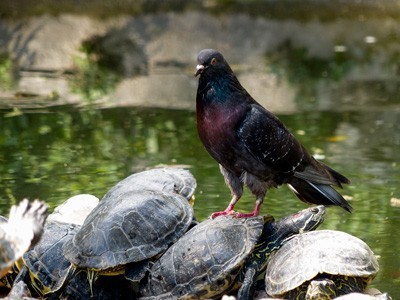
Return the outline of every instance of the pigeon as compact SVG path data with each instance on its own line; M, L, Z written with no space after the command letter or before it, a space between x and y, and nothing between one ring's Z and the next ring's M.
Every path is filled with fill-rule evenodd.
M320 205L334 205L339 206L349 212L353 211L351 205L333 187L340 187L351 182L347 178L310 155L305 148L289 131L277 117L257 102L245 89L240 83L221 53L212 49L205 49L199 52L195 76L199 77L196 99L196 107L197 129L199 137L208 153L219 163L220 170L232 194L232 198L227 208L223 211L212 213L211 218L223 215L233 215L239 218L258 216L268 188L287 184L299 199L306 203ZM250 213L235 212L234 207L242 195L244 184L256 198L255 209Z

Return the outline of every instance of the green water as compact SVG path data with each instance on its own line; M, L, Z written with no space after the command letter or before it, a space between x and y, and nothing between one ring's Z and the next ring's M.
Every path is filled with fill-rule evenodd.
M191 170L198 182L195 207L196 216L200 219L207 218L213 211L225 209L231 196L221 176L217 165L205 151L197 136L195 125L195 114L191 111L180 111L130 108L94 109L76 109L72 107L59 107L50 109L28 110L16 114L6 110L1 110L0 121L1 134L0 139L0 214L7 214L10 206L24 197L44 199L53 208L67 198L80 193L89 193L101 198L112 185L132 173L154 166L174 164L186 166ZM390 198L400 198L400 120L398 106L383 106L378 109L366 110L361 109L336 112L299 112L295 114L279 116L283 121L311 152L318 155L325 162L352 179L352 185L345 187L342 193L349 197L355 212L350 214L339 208L329 208L323 228L342 230L357 236L366 241L378 256L381 268L373 286L390 293L394 299L400 299L400 260L399 256L400 242L400 207L391 206ZM306 207L285 186L268 192L262 212L271 214L278 218ZM254 203L253 197L247 192L237 206L237 210L252 211Z

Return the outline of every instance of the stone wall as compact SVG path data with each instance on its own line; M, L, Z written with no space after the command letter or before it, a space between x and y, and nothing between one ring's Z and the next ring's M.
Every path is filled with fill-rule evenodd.
M77 68L73 59L83 54L78 50L84 42L96 38L100 43L102 52L117 59L115 67L123 75L112 93L100 99L105 106L132 105L193 109L197 82L193 75L195 69L197 52L205 47L219 49L230 63L243 84L256 99L274 111L283 112L295 110L297 88L278 76L268 68L266 54L277 52L284 43L289 43L295 48L305 49L310 57L329 59L338 51L349 51L355 57L362 57L373 48L373 60L361 67L352 68L345 79L374 79L394 75L396 70L387 67L391 59L400 53L399 45L396 41L400 34L398 22L392 19L338 19L330 22L283 20L275 20L238 13L230 13L218 16L199 11L189 11L180 13L172 12L135 16L118 16L103 20L80 15L38 16L18 20L8 19L0 20L0 50L9 54L17 67L20 76L16 89L19 93L45 95L57 93L64 102L78 102L83 99L71 92L68 76Z

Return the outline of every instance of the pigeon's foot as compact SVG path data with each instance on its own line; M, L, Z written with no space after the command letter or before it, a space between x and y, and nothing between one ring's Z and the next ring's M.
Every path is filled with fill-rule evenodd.
M258 216L258 212L252 211L254 212L248 213L236 212L233 210L227 210L219 212L215 212L209 217L213 219L219 216L232 216L236 218L246 218Z
M231 203L224 211L217 212L211 213L213 214L209 217L213 219L219 216L232 216L236 218L246 218L258 216L259 214L260 209L261 205L261 201L257 201L254 210L250 213L235 212L234 209L234 204Z
M235 212L234 209L234 205L237 201L237 200L233 202L233 199L227 208L223 211L219 212L215 212L209 217L213 219L219 216L232 216L238 218L244 218L255 217L259 215L259 213L263 199L258 199L255 206L254 210L250 213Z
M210 218L213 219L219 216L236 215L236 212L232 209L228 210L227 208L226 210L218 212L215 212L211 214Z
M233 215L237 218L245 218L254 217L258 216L258 212L252 211L254 212L248 213L236 212L235 211Z
M259 215L259 213L262 201L256 201L256 205L254 209L251 213L233 212L232 215L233 215L237 218L244 218L255 217Z
M227 208L223 211L217 212L212 213L210 217L212 219L213 219L219 216L222 216L233 215L237 213L234 210L234 204L230 203Z

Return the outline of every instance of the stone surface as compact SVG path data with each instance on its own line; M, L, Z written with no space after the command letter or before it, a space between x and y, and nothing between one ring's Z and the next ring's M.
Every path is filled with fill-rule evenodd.
M351 19L322 22L315 20L306 22L291 20L274 20L237 13L216 16L198 11L190 11L181 13L167 13L151 14L134 17L111 17L104 20L75 15L44 16L32 17L21 20L0 20L0 51L7 51L20 69L28 72L23 73L17 87L19 92L47 95L56 93L64 102L80 102L80 97L71 92L67 78L62 72L74 70L74 57L81 55L79 48L86 41L97 38L101 41L101 49L117 61L115 68L124 76L113 92L101 101L109 106L126 105L152 106L194 109L194 97L197 86L197 79L193 77L197 53L204 48L214 48L220 50L232 66L242 83L256 99L271 110L278 112L290 112L296 109L296 87L288 84L286 79L279 78L268 69L265 54L279 51L284 43L289 43L296 48L304 48L310 57L324 59L332 57L337 49L350 52L354 55L365 55L366 44L371 43L371 53L376 56L374 63L353 69L345 76L349 80L360 79L365 80L381 78L394 73L384 62L389 59L383 50L393 53L400 51L400 46L393 40L393 36L399 34L399 29L395 20L387 19L365 20ZM52 76L37 76L37 71L53 72Z

